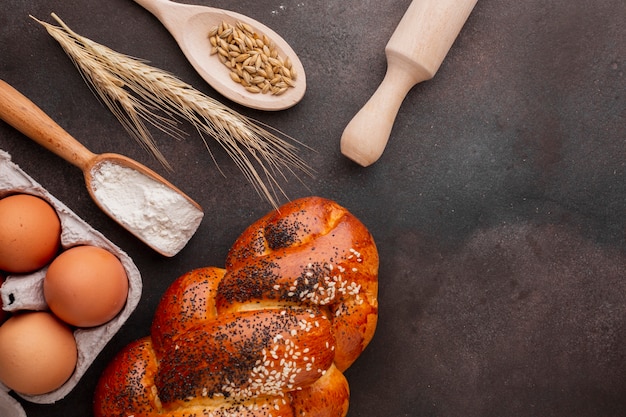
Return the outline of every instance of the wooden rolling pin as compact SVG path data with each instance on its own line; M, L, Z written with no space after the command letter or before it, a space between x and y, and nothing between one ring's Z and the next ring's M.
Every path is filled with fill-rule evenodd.
M478 0L414 0L411 4L392 35L385 49L387 64L387 72L381 84L370 99L348 124L341 138L341 152L346 156L362 166L369 166L380 158L387 144L396 116L403 101L410 89L418 83L433 78Z

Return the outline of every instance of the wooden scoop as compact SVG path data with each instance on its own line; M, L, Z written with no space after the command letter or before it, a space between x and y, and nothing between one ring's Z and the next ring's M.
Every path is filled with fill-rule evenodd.
M203 216L202 208L193 200L163 178L148 168L127 157L113 153L95 154L91 152L64 130L31 101L4 81L0 80L0 117L15 128L41 145L82 170L88 191L95 202L105 213L149 246L164 256L173 256L181 250L197 229ZM174 192L185 208L193 213L191 220L186 221L184 225L177 224L176 212L165 221L159 221L158 230L151 231L134 227L125 220L126 215L120 212L116 212L109 207L116 207L107 201L101 201L97 195L94 183L94 176L102 166L107 163L131 169L145 176L150 184L156 187L166 187ZM180 236L180 227L186 228L188 232L177 241L164 244L158 235L170 233L171 236Z
M370 99L346 127L341 138L341 152L346 156L362 166L368 166L378 160L386 147L396 116L403 101L410 89L418 83L433 78L478 0L414 0L409 7L386 46L385 51L388 66L386 74L381 84Z

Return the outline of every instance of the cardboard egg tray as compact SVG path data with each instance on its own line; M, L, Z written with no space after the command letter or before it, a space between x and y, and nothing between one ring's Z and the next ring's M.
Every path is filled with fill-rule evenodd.
M79 328L74 331L78 349L78 361L74 372L66 383L54 391L41 395L32 396L15 393L26 400L35 403L53 403L63 398L76 386L83 375L105 346L125 322L136 307L141 297L142 281L137 267L128 255L93 228L47 191L14 163L7 152L0 150L0 198L17 193L27 193L43 198L55 208L61 221L61 243L63 250L73 246L87 244L101 247L110 251L120 259L127 273L129 284L127 301L122 311L112 320L100 326L89 328ZM31 274L8 276L0 289L0 294L4 310L11 312L22 310L46 310L47 306L43 295L43 281L46 271L46 267ZM9 394L10 389L0 382L0 417L25 417L25 413L19 402Z

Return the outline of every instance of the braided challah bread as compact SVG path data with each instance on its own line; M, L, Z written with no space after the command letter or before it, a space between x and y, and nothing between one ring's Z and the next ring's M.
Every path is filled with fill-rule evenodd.
M261 218L244 231L228 253L224 269L213 267L199 268L181 276L166 290L155 312L150 335L128 345L110 363L99 380L94 399L95 417L175 417L346 416L350 390L343 373L357 358L373 337L377 321L378 253L371 235L363 224L344 208L331 201L316 197L308 197L287 204Z

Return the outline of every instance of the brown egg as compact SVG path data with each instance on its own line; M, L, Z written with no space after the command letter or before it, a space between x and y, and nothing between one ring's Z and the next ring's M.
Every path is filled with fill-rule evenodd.
M119 259L109 251L99 247L86 245L71 248L63 252L50 264L43 282L44 296L46 301L52 312L64 321L77 327L90 327L100 325L114 318L125 305L128 293L128 280L125 269Z
M61 224L55 209L47 202L41 198L26 194L16 194L0 199L0 270L15 273L22 273L29 272L39 269L48 263L56 254L60 245Z
M77 346L71 329L57 318L48 312L25 312L11 316L0 328L0 380L8 387L19 393L31 395L39 395L55 390L64 384L70 377L74 371L77 361Z

